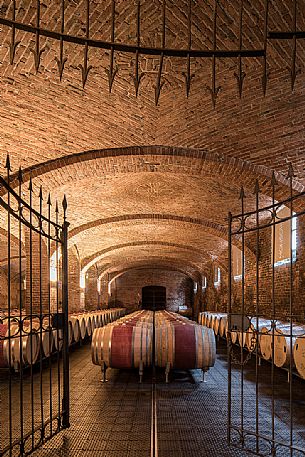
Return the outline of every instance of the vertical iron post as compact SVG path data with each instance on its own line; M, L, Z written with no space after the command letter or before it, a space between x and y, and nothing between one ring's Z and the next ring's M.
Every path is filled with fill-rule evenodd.
M232 359L231 354L232 350L231 333L231 316L232 308L231 304L232 286L231 282L232 280L232 215L229 211L228 222L228 284L228 302L227 306L228 320L227 345L227 351L228 373L228 409L227 416L228 414L227 429L227 435L228 445L231 441L231 392L232 387L231 383L232 369Z
M65 197L63 202L64 214L64 220L62 228L62 300L63 326L63 427L66 428L70 427L69 418L70 413L69 408L70 397L69 392L69 354L68 331L68 224L66 220L66 211L67 205Z

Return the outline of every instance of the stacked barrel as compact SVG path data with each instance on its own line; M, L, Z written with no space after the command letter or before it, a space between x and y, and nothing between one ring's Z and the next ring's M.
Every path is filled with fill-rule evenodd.
M140 311L120 319L114 323L94 331L92 342L92 360L94 364L101 365L104 373L107 368L139 368L140 374L140 380L144 368L153 364L153 338L155 338L155 366L165 368L167 377L170 369L194 369L199 368L206 372L214 364L216 355L215 337L213 331L177 314L165 311L156 312L146 311Z
M63 345L63 331L52 326L52 314L24 316L20 319L20 313L11 313L10 318L3 312L0 317L0 368L12 368L19 370L21 365L26 366L34 364L41 358L50 357L53 352L61 350ZM110 309L69 315L68 328L68 339L69 345L79 342L92 334L93 330L117 319L125 313L125 309L121 308Z
M205 372L215 364L216 352L215 335L211 329L198 324L180 315L170 312L164 311L156 312L155 321L155 365L166 369L166 380L168 380L168 374L170 369L201 369Z
M101 366L105 377L107 367L123 369L138 368L141 381L144 367L150 366L152 362L153 328L153 311L142 311L137 311L127 316L121 318L105 327L95 329L92 339L91 353L93 363Z
M260 357L265 360L272 361L278 368L289 368L291 363L301 377L305 380L305 325L286 322L262 317L254 317L248 316L250 324L249 328L244 332L231 330L231 339L234 344L238 344L253 352L257 347ZM199 314L199 323L213 329L216 336L226 337L228 330L228 314L211 312L204 312ZM274 341L274 349L271 348Z

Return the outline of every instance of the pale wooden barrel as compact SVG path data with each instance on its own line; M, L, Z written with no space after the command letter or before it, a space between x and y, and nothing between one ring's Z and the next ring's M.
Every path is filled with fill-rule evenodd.
M105 363L107 367L127 369L130 368L139 368L141 361L145 367L151 364L152 354L152 340L153 330L152 325L143 325L110 325L94 330L91 347L92 361L94 364L101 365Z
M293 350L297 336L304 335L305 331L305 327L298 326L294 325L292 327L292 340L289 335L291 330L289 323L285 326L281 326L280 328L276 328L275 332L274 345L274 364L278 367L286 367L290 366L290 360L293 355Z
M184 369L193 369L197 368L206 369L214 365L216 356L216 344L213 330L199 325L175 324L177 325L165 325L156 327L155 332L156 337L155 340L156 348L155 346L156 366L165 367L168 363L171 368Z
M225 337L227 335L228 321L227 315L223 315L220 320L219 325L219 334L221 337Z
M271 319L269 322L267 319L267 325L263 325L260 329L261 333L259 337L260 352L262 357L266 360L270 360L272 357L272 336ZM276 328L274 331L274 337L276 334L276 330L277 328L278 330L282 327L284 327L288 324L281 322L277 322L276 324Z
M241 347L245 347L246 346L246 342L247 334L246 332L237 332L237 339L238 343Z
M72 315L70 316L69 317L69 321L71 322L72 332L73 338L75 342L77 342L79 341L81 337L80 324L78 317Z
M213 327L215 335L220 335L220 325L222 318L226 317L226 314L222 313L218 313L214 318L214 322Z
M260 332L263 328L267 328L271 326L271 321L267 319L259 318L258 321L255 317L251 319L250 327L246 333L246 346L248 350L252 349L253 351L256 346L258 338L257 339L256 329L258 323L258 331ZM251 349L251 343L253 339L253 346Z
M14 338L12 338L17 335L19 331L18 329L18 325L11 323L10 328L10 333L8 329L8 325L6 322L0 324L0 368L8 368L9 366L14 367L13 354L13 348ZM3 339L9 337L9 333L11 338L9 339ZM11 359L9 356L9 350L11 353ZM9 349L9 344L10 346L11 349Z
M87 325L86 319L84 314L80 314L76 316L78 318L80 330L80 335L81 339L84 339L86 335Z
M34 364L37 360L39 353L39 339L36 331L30 332L25 326L25 332L22 330L20 339L20 332L18 326L12 324L11 329L11 336L14 335L11 339L11 367L19 368L21 364L20 353L20 345L21 343L22 363L25 365L30 365ZM6 353L8 357L8 341L7 339L6 349ZM7 335L8 337L8 330Z
M51 354L53 346L53 333L52 329L51 324L47 318L43 319L42 328L39 320L34 320L32 323L32 327L33 329L36 333L38 337L39 346L42 350L45 357L49 357ZM30 332L31 326L30 321L27 326L25 327L27 332Z
M305 336L298 336L295 341L295 342L293 350L294 363L298 373L304 380L305 378Z

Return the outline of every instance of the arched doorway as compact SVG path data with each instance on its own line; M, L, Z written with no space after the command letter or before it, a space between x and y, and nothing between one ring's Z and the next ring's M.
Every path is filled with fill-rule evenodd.
M166 308L166 287L160 286L146 286L142 288L142 309L157 310L161 310Z

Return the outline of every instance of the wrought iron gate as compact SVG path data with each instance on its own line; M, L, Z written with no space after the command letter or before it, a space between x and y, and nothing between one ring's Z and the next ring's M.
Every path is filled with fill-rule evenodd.
M276 201L276 194L279 189L274 173L270 182L264 182L264 193L272 196L266 207L260 203L267 198L261 194L259 182L257 180L253 194L246 196L243 188L240 195L241 213L236 215L229 214L229 255L228 332L227 338L228 356L228 442L253 451L256 455L288 456L300 456L305 455L304 437L305 429L301 430L298 420L298 415L304 404L304 386L299 378L305 378L305 352L302 348L305 341L305 327L303 294L305 273L303 263L300 259L303 254L302 242L304 230L304 214L305 192L296 194L293 190L293 170L290 166L287 181L286 193L288 198L280 202ZM236 272L236 262L234 256L240 256L240 272ZM251 211L245 210L251 206Z
M66 218L67 203L65 197L60 210L57 202L52 204L50 194L45 196L41 187L36 189L30 179L29 186L23 184L21 168L18 177L18 187L14 190L11 185L11 170L9 157L6 159L6 178L0 177L0 388L1 404L0 427L0 456L22 456L29 455L42 444L63 429L69 426L69 370L68 337L67 235L68 225Z

